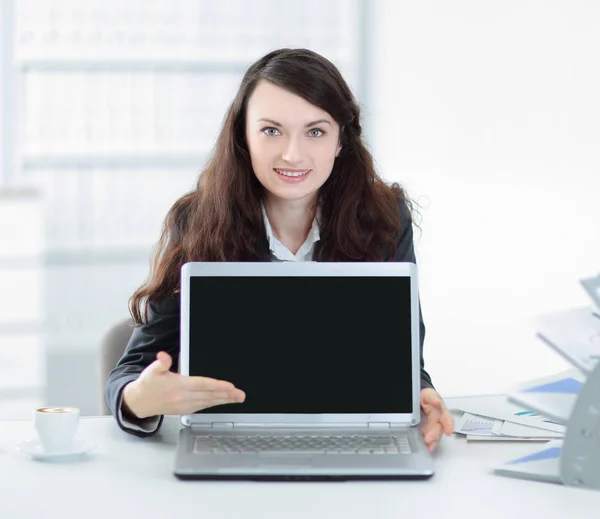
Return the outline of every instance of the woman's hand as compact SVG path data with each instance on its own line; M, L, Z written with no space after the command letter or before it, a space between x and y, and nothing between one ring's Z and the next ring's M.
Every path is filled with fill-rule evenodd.
M177 415L188 414L214 406L231 403L242 403L245 399L245 393L235 387L232 383L211 378L194 376L185 376L169 371L172 364L172 359L166 352L158 352L156 360L145 369L136 380L128 384L123 391L123 406L131 413L141 419L153 416L170 414Z
M426 423L422 429L425 442L430 452L432 452L436 449L443 434L449 436L453 433L454 422L453 418L440 395L433 388L424 388L420 394L420 405L426 417Z

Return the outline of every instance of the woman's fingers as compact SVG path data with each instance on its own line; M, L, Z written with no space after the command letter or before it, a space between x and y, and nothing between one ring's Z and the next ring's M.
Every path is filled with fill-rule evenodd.
M230 391L236 389L234 385L230 382L215 379L207 377L193 376L181 376L181 382L185 388L191 391Z
M236 401L241 398L245 397L245 393L240 390L235 390L231 391L190 391L190 398L204 398L204 395L206 398L223 399L230 399Z
M242 395L232 395L227 393L193 392L188 399L189 404L195 407L197 406L198 410L218 405L240 403L245 400L245 394L242 392L238 392Z
M440 418L440 421L443 427L443 430L446 435L449 436L453 433L454 425L454 420L450 412L445 409Z
M427 422L422 431L425 443L430 452L433 452L438 446L443 434L450 436L453 432L454 424L454 420L447 408L442 398L438 395L436 391L430 388L426 388L421 391L421 406L427 418Z
M430 443L433 441L437 441L441 438L443 430L441 424L437 423L424 433L424 438L426 443Z

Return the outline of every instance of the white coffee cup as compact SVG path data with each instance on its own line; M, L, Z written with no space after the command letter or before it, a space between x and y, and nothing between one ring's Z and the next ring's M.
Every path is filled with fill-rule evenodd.
M34 422L35 428L44 449L47 453L66 453L71 451L74 436L78 427L80 412L78 408L70 407L39 407L34 414Z

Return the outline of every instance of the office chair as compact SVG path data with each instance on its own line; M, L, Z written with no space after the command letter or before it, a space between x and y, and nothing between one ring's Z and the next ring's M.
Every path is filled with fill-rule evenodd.
M103 337L100 344L100 382L101 404L102 414L107 415L110 413L105 403L104 395L107 379L110 372L116 365L123 354L133 332L134 326L132 319L128 318L120 321L113 325L106 333Z

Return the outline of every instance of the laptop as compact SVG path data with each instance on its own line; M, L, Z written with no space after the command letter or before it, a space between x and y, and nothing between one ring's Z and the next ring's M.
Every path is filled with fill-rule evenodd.
M218 262L185 263L181 271L181 332L180 374L227 380L247 394L244 403L220 405L182 417L173 475L181 479L297 480L416 479L433 476L433 461L420 432L420 370L419 313L417 269L414 263Z

